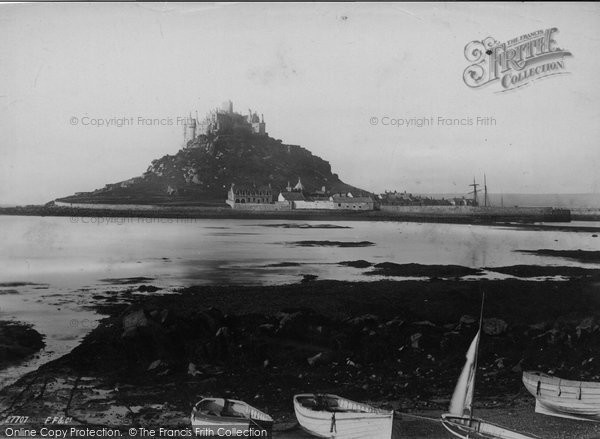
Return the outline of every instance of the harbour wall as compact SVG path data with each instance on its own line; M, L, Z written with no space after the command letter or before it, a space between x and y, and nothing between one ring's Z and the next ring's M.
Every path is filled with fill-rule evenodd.
M496 221L565 221L567 222L571 220L570 210L566 209L556 209L549 207L484 207L480 206L476 207L472 206L409 206L383 205L379 207L381 211L403 217L440 218L448 217L451 218L475 218L483 220Z
M573 220L594 221L600 221L600 208L572 208L571 211L571 215Z
M361 212L342 209L292 209L289 202L278 202L271 204L237 204L233 209L228 206L208 208L197 206L158 205L140 204L112 204L72 203L61 201L54 201L54 207L87 211L109 212L113 211L117 214L124 212L131 214L138 212L143 215L178 215L207 216L216 215L220 217L242 214L288 215L292 218L305 218L327 216L338 217L342 215L375 219L389 217L390 220L426 221L435 222L507 222L511 221L542 222L571 222L571 211L566 209L556 209L548 207L483 207L461 206L405 206L383 205L379 207L379 211L367 210Z
M233 204L228 203L234 210L267 212L270 211L287 211L291 210L291 206L289 202L278 202L272 203L231 203Z

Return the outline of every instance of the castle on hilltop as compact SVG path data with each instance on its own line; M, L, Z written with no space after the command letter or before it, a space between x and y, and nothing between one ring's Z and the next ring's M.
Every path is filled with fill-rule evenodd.
M266 136L267 134L263 115L259 118L258 114L249 109L247 115L238 114L233 111L233 102L229 100L223 103L221 107L210 111L203 120L199 120L197 113L195 118L190 114L184 121L183 131L184 148L189 141L193 140L200 135L212 135L231 134L235 131L245 131L256 134Z

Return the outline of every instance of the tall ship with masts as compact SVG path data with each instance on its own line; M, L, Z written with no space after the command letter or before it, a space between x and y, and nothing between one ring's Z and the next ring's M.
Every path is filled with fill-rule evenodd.
M509 206L504 206L504 200L502 195L500 205L493 205L487 183L487 176L483 174L483 184L478 183L473 176L473 182L467 185L471 190L461 197L440 200L428 199L417 203L389 202L382 202L379 206L380 210L408 220L412 219L425 221L486 223L519 222L571 222L571 210L549 207Z

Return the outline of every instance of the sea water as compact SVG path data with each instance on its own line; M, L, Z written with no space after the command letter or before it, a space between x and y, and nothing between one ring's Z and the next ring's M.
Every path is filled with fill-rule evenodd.
M600 238L591 236L597 232L570 230L568 223L563 230L539 230L515 227L380 221L307 221L273 220L131 218L0 216L0 320L13 320L28 323L45 336L46 347L40 355L22 365L0 372L0 387L45 362L67 353L96 325L100 316L91 309L95 295L125 288L124 278L147 278L131 281L130 288L142 283L158 286L164 294L183 286L217 284L280 284L300 281L304 275L316 275L320 279L371 281L381 277L365 275L370 270L339 265L342 261L365 260L374 264L383 262L455 265L477 268L507 266L521 264L575 266L598 269L599 264L519 252L515 250L600 250ZM483 277L507 277L496 273L484 272ZM314 241L311 246L301 245L303 241ZM599 225L595 223L585 223L586 228Z

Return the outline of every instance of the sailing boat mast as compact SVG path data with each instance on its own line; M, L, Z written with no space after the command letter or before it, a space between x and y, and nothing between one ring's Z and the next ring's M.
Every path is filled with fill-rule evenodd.
M471 186L473 186L473 192L472 190L473 196L473 206L477 206L478 205L477 196L477 187L481 185L475 182L475 177L473 180L473 184L468 185Z
M474 393L475 383L478 364L478 355L479 343L481 336L483 317L483 313L485 297L485 292L482 293L482 298L480 314L479 325L475 350L474 360L472 385L473 391L473 395ZM469 403L469 413L470 423L473 419L473 397Z
M484 173L484 206L487 207L488 205L488 194L487 187L486 176Z

